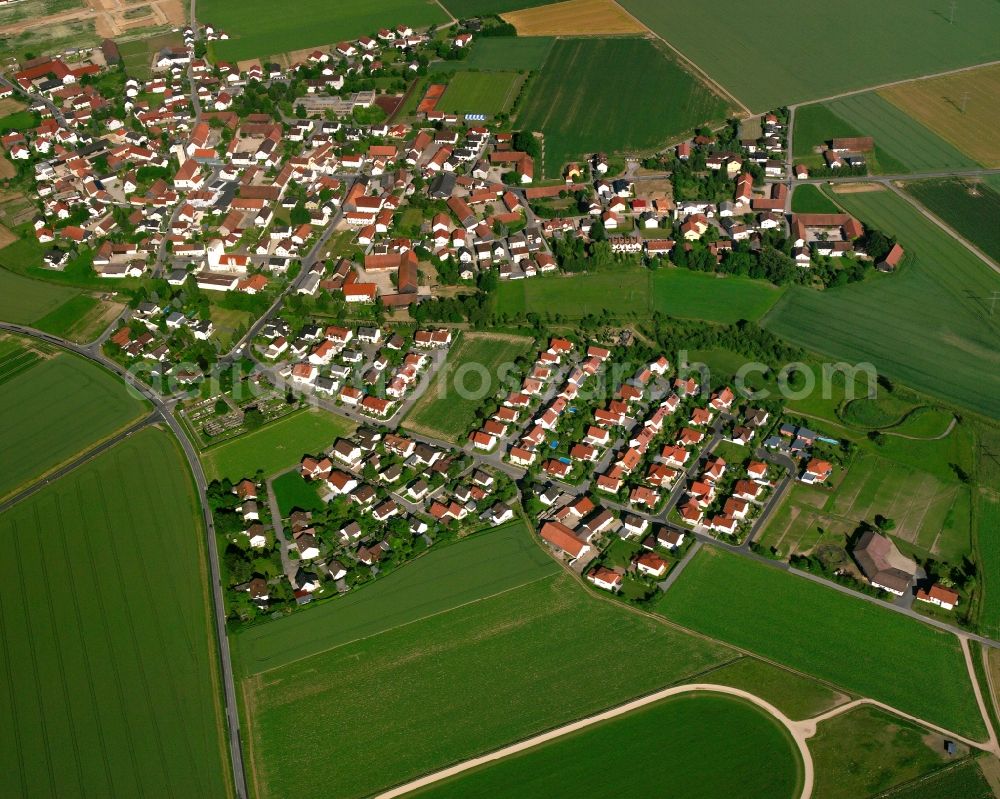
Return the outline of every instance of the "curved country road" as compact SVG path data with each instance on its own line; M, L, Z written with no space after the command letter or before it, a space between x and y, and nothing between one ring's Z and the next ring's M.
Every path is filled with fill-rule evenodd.
M730 695L747 701L771 715L786 728L796 744L803 763L803 780L800 799L808 799L812 795L814 780L814 766L806 741L811 733L807 722L794 722L774 706L752 693L732 687L707 683L694 683L664 689L595 715L584 718L541 734L417 779L377 795L375 799L393 799L474 768L502 759L585 728L628 713L642 707L673 696L698 692L709 692Z

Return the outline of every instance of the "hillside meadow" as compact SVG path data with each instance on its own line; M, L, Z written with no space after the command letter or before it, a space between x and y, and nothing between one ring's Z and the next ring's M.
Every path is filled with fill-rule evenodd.
M980 741L986 734L957 638L874 604L740 556L717 549L702 549L656 606L660 613L684 626L766 657L862 696L874 698L957 733ZM747 601L733 602L733 597L742 597Z
M774 15L735 0L721 0L710 5L690 5L671 0L622 0L622 5L756 112L764 112L780 105L830 97L843 92L1000 59L1000 5L992 0L968 0L958 5L952 22L948 5L934 0L883 0L877 4L861 0L842 0L834 8L822 0L797 0L793 13ZM723 37L706 33L717 29L723 20L726 26Z
M865 223L898 237L910 259L896 275L874 275L866 281L822 292L793 286L762 320L765 327L797 344L830 357L856 362L871 362L882 373L927 394L993 417L1000 417L1000 315L991 314L991 297L1000 290L1000 276L968 249L936 225L902 197L888 190L834 194L838 203Z
M179 447L169 433L147 428L0 515L0 532L10 555L0 562L0 616L6 645L0 650L0 669L5 679L5 723L0 726L0 763L7 775L4 792L13 796L227 796L230 791L214 640L209 616L203 527L192 480Z
M517 118L517 127L544 133L544 174L548 177L559 176L564 165L598 151L639 153L653 150L701 125L722 121L726 113L726 103L680 65L664 48L645 37L556 39L539 76L532 83ZM655 87L655 103L648 87Z

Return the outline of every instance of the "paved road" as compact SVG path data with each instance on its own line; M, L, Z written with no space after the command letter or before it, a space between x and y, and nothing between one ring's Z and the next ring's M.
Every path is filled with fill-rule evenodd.
M205 544L209 559L216 636L223 679L230 755L238 799L246 799L247 789L243 766L238 711L225 619L225 611L214 522L211 512L204 500L207 482L195 449L185 432L172 413L173 402L162 398L153 390L139 381L121 366L107 358L92 346L82 346L29 327L0 322L0 330L34 338L84 357L111 371L155 406L152 415L163 421L170 429L181 445L195 480L207 532ZM153 420L147 418L146 424Z
M248 354L253 341L267 322L277 314L286 296L303 285L313 266L319 259L319 254L325 246L343 215L343 209L341 206L329 222L321 235L307 254L300 259L301 265L300 272L275 299L266 312L257 319L243 336L235 342L230 350L220 361L221 367L233 362L243 355ZM346 179L345 197L359 176L354 174Z

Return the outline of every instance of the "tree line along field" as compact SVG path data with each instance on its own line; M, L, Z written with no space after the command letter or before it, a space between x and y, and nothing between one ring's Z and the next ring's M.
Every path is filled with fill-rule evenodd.
M531 338L510 335L466 332L461 334L450 350L446 361L435 374L426 391L412 407L402 424L416 432L438 437L457 443L464 443L461 438L473 426L476 412L486 399L495 395L505 386L504 379L518 357L528 352L533 342Z
M519 523L430 551L414 563L346 598L305 611L302 615L249 630L236 638L237 663L251 675L241 681L250 766L259 796L358 796L370 793L696 675L737 657L728 647L697 638L596 598L559 569ZM318 778L310 765L317 750L337 766ZM269 653L269 671L253 675L253 658ZM370 753L378 752L379 768L371 768ZM287 635L282 630L286 623L299 625Z
M952 178L907 182L904 190L948 225L994 260L1000 262L1000 193L986 182Z
M498 71L482 72L462 71L454 74L449 78L445 92L438 104L437 109L447 113L465 114L470 113L494 116L508 111L513 103L525 78L521 73L512 71Z
M994 33L1000 26L1000 6L991 0L969 0L956 9L953 24L949 20L949 7L932 0L888 0L875 4L860 0L845 0L833 8L822 0L799 0L794 13L779 17L757 13L738 0L723 0L712 5L691 7L661 0L622 0L622 5L753 110L759 114L780 105L830 97L845 92L1000 59L1000 46ZM705 32L715 29L725 19L726 35L724 43ZM780 48L767 46L780 41Z
M957 637L833 589L717 549L702 549L656 606L659 612L684 626L735 645L861 695L881 701L924 720L978 741L986 735Z
M233 481L253 475L260 469L267 476L297 464L305 454L316 454L331 447L336 439L353 431L354 425L347 419L319 409L314 409L295 413L234 439L209 448L200 455L208 481L227 478Z
M874 136L876 149L870 166L875 173L892 174L926 171L976 168L977 162L875 92L867 92L795 109L793 148L796 159L818 167L824 160L813 149L834 137L853 136Z
M913 81L879 90L879 94L983 165L992 168L1000 167L1000 113L995 98L1000 95L1000 65L990 65L949 75Z
M290 14L286 6L264 0L245 0L237 4L227 0L202 0L198 7L198 20L230 35L229 40L217 40L212 43L212 52L215 58L230 61L257 58L355 39L363 35L371 35L381 28L404 24L417 29L448 22L448 18L441 5L429 0L367 0L363 3L337 4L336 13L331 13L329 4L320 0L306 0L295 5L295 14Z
M413 563L368 586L354 590L347 595L276 623L260 624L241 631L234 639L234 648L241 670L248 675L261 673L410 624L462 605L496 595L555 574L559 567L531 538L523 523L516 521L452 544L439 545Z
M503 314L558 314L567 319L579 319L589 315L600 316L604 310L619 318L647 318L655 311L678 317L728 323L742 319L753 320L761 318L781 296L784 290L762 281L732 276L725 277L678 268L662 268L652 271L641 268L614 268L565 277L543 277L526 280L501 282L496 292L495 312Z
M0 653L6 723L0 726L0 758L10 795L37 796L123 795L224 796L230 793L214 648L207 603L203 534L193 483L176 441L160 430L147 428L0 515L0 531L9 553L0 564L0 614L5 644Z
M864 223L896 236L909 254L909 261L897 275L876 275L867 281L820 292L798 287L791 288L763 319L763 326L805 348L854 363L870 361L884 374L924 393L995 418L1000 414L1000 317L989 314L993 291L1000 291L1000 277L967 248L921 214L919 210L892 191L836 193L837 202Z
M29 368L0 381L0 407L4 407L4 421L0 429L0 448L3 452L4 467L0 472L0 496L5 496L30 480L37 478L128 425L148 410L148 403L132 395L118 379L98 366L74 355L59 352L37 359Z
M626 38L557 39L538 78L532 82L517 120L517 127L544 133L544 175L558 177L564 165L598 151L645 152L656 148L700 125L721 121L727 112L725 103L650 39Z
M802 759L786 729L766 712L739 698L722 694L700 693L669 698L441 782L412 794L425 799L491 799L516 784L518 797L528 799L593 795L595 785L613 783L616 795L628 798L667 795L696 799L713 799L724 796L756 796L777 799L799 797L802 781ZM647 762L651 752L669 753L670 763L664 768Z

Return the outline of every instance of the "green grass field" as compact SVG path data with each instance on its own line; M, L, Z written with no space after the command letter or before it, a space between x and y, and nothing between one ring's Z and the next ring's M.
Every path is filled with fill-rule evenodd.
M40 121L40 117L34 113L30 112L26 110L22 110L0 117L0 134L12 131L19 131L31 129L37 127Z
M937 773L897 788L884 795L884 799L953 799L958 796L964 799L994 799L995 795L988 782L985 778L978 762L974 759L967 759L949 768L942 768Z
M165 47L182 46L184 41L180 33L168 32L124 42L119 44L119 49L125 69L127 74L141 81L148 80L151 75L151 65L153 56Z
M763 281L731 276L721 278L713 274L697 272L679 268L656 270L652 278L652 309L672 316L727 323L735 322L741 319L758 320L778 301L784 290Z
M544 63L555 40L551 37L486 37L476 38L468 56L462 60L440 62L433 65L433 71L459 71L477 69L486 71L533 70L540 70Z
M226 477L235 480L255 474L258 469L270 475L299 463L304 455L318 453L331 447L337 437L343 436L353 430L354 425L345 418L318 409L299 412L267 425L261 429L204 451L201 456L207 479L211 480Z
M729 642L856 693L876 699L976 740L985 734L957 638L870 603L736 555L713 549L702 549L658 604L658 610L674 621L715 638Z
M0 320L12 323L29 325L67 305L70 301L80 296L80 292L75 289L31 279L0 268Z
M642 152L652 150L700 125L721 120L726 112L725 103L650 40L624 37L607 39L591 38L557 40L539 76L530 87L517 121L517 127L544 133L544 173L550 177L558 176L564 164L597 151L620 152ZM656 102L651 101L654 86Z
M981 490L976 495L975 515L977 529L979 533L979 550L984 578L983 604L979 614L981 627L984 634L994 638L1000 637L1000 536L996 535L1000 527L1000 496Z
M942 766L948 758L939 737L929 736L927 731L915 724L874 707L861 706L819 724L816 735L808 741L815 765L815 795L831 799L856 799L863 796L873 796L894 786L913 779Z
M873 363L879 371L920 391L994 417L1000 416L1000 315L991 315L991 298L1000 288L1000 277L968 249L929 220L904 199L889 191L837 194L837 201L861 220L899 238L911 260L900 273L821 292L797 287L789 290L762 321L767 328L804 347L840 359Z
M835 690L817 681L752 657L744 657L704 675L706 682L734 687L748 691L772 704L791 719L796 720L814 717L850 700L848 695Z
M830 97L846 91L1000 59L1000 43L994 33L1000 26L1000 6L991 0L973 0L956 9L953 25L949 19L949 7L932 0L890 0L874 5L863 0L846 0L838 5L834 15L822 0L802 0L796 4L795 14L781 19L756 12L737 0L724 0L714 5L682 10L681 4L659 0L623 0L622 5L757 112L764 112L780 105ZM707 33L721 20L727 20L725 45ZM780 56L761 42L781 41Z
M475 414L486 398L518 386L505 384L505 377L517 357L527 352L532 344L532 339L465 333L452 346L445 364L439 369L425 393L413 406L403 423L418 432L431 431L449 441L464 443L463 438L475 422Z
M496 292L496 312L502 314L560 314L567 319L578 319L590 314L600 315L605 309L618 318L647 318L655 311L678 317L728 323L743 319L755 320L761 318L780 297L784 290L761 281L696 272L681 268L662 268L653 272L642 268L613 268L607 270L571 275L502 282Z
M875 152L869 163L870 172L894 174L942 169L967 169L977 167L976 162L909 115L874 92L867 92L796 109L793 136L793 148L796 159L811 166L820 166L824 159L812 149L835 137L872 135L875 141Z
M342 40L353 40L363 35L373 35L381 28L405 24L415 29L446 22L447 17L441 6L428 0L370 0L364 3L338 6L336 14L331 14L329 5L321 0L307 0L296 5L295 14L290 15L284 7L262 0L234 3L229 0L204 0L199 7L199 19L229 34L230 40L212 42L212 51L216 58L231 61L256 58L323 45L335 44Z
M521 522L513 522L455 544L438 546L415 562L375 583L309 612L294 615L277 623L259 625L239 633L233 644L241 668L248 674L264 672L410 624L466 604L502 594L512 589L555 574L559 567L534 541Z
M547 4L548 0L448 0L442 4L457 18L465 18L485 15L505 13Z
M475 72L462 71L456 73L448 80L447 89L438 104L438 109L444 112L460 114L473 113L495 115L508 111L516 96L523 77L520 73L508 71Z
M452 578L471 588L464 605L453 601L427 608L433 614L378 634L378 616L367 615L363 629L371 636L245 680L242 688L249 719L244 725L259 797L362 796L633 698L689 678L733 656L730 649L688 635L594 597L568 575L556 574L481 600L480 575L497 575L488 558L480 558ZM338 767L325 770L320 781L311 768L317 751ZM379 582L358 592L380 610ZM377 753L378 768L372 768L371 753ZM475 539L452 545L459 550ZM421 567L416 562L401 572Z
M903 550L922 558L931 557L951 563L959 563L972 552L972 530L969 489L953 478L942 480L927 472L872 454L866 454L857 458L834 491L797 485L793 488L788 500L773 516L759 539L761 545L776 550L783 555L823 553L828 559L832 554L831 547L843 550L850 535L854 533L862 522L872 522L878 514L892 519L897 524L891 534ZM840 556L845 564L848 556L842 552Z
M0 405L4 410L4 422L0 430L0 445L5 465L0 474L0 496L6 495L27 482L38 477L122 428L145 413L148 407L146 402L133 396L116 377L88 361L66 353L61 353L36 362L32 366L0 384Z
M491 799L510 786L516 785L518 798L537 799L594 795L596 784L614 784L616 796L628 799L667 795L696 799L714 799L721 796L796 797L801 789L802 767L800 756L789 734L777 721L746 701L720 694L701 694L674 697L452 778L414 794L429 799ZM663 767L649 762L650 752L669 753L671 764ZM723 760L727 767L717 768Z
M940 179L905 183L905 190L929 210L995 261L1000 261L1000 209L1000 193L987 183L966 181L959 179Z
M0 729L0 762L8 775L6 793L22 796L225 796L230 793L213 635L210 625L202 523L190 475L177 443L166 433L149 428L59 480L0 516L0 531L8 551L0 566L0 615L5 641L0 657L4 688L5 722Z
M792 212L797 213L839 213L840 209L816 186L811 184L794 187L792 198Z
M273 480L273 488L282 517L286 517L294 510L320 510L326 506L319 497L317 483L306 481L297 470L292 470Z
M590 314L599 315L606 309L617 317L648 317L650 313L652 272L639 268L614 268L608 270L564 276L539 277L527 280L501 282L495 292L497 313L516 314L532 313L545 314L560 314L567 318L578 319Z

